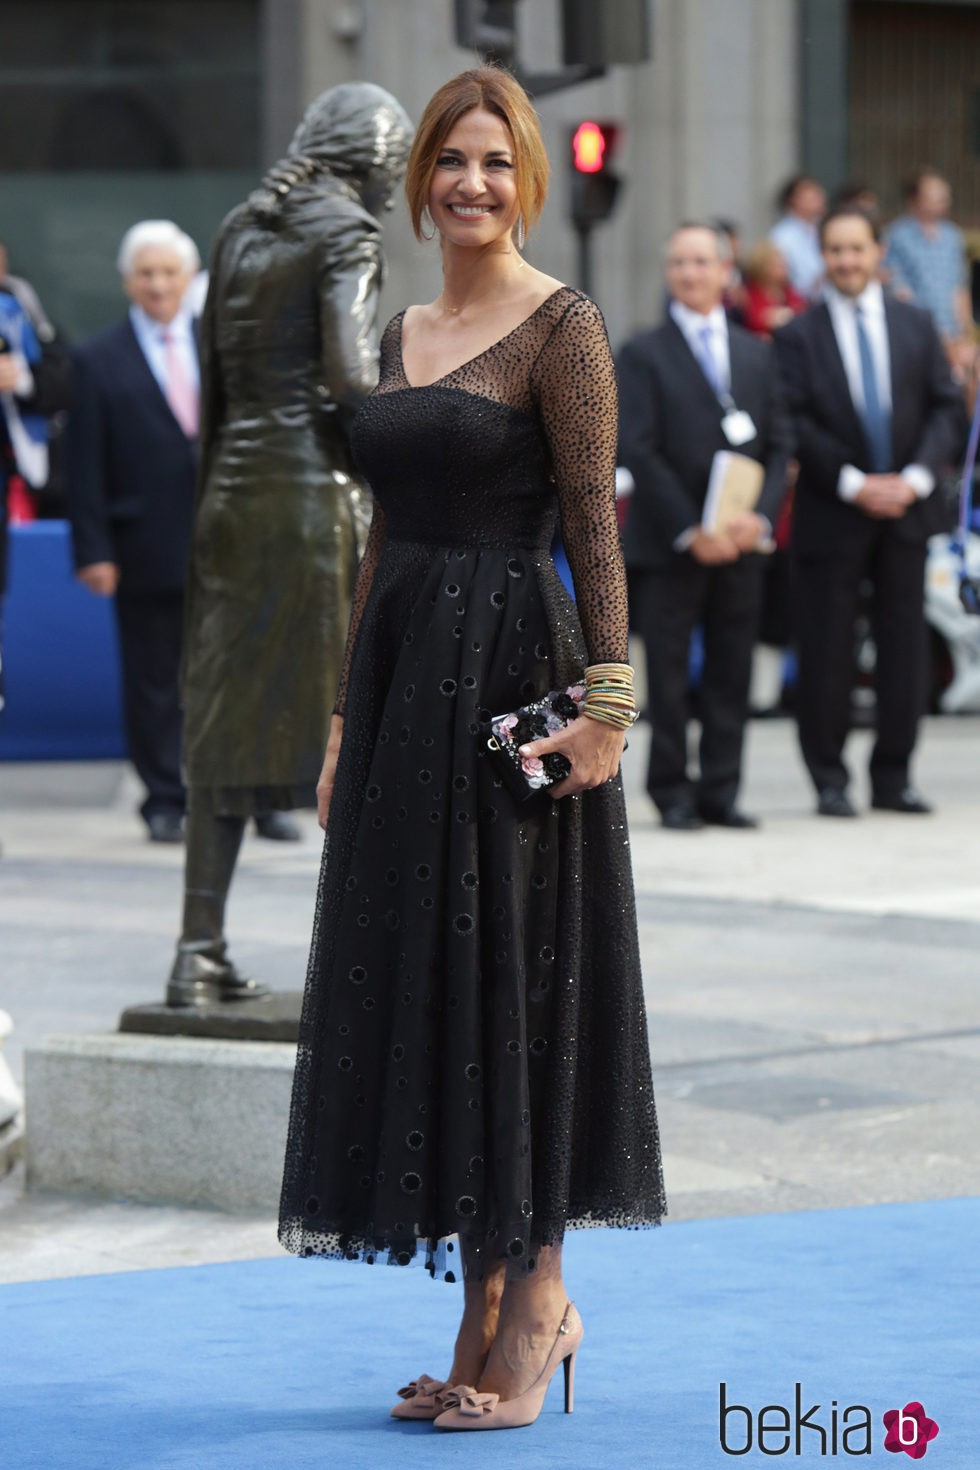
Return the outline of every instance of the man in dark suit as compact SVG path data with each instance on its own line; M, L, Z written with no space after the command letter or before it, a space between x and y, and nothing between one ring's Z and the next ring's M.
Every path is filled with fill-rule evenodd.
M824 301L775 335L788 406L795 424L800 472L795 501L791 551L797 592L800 664L799 729L803 756L817 793L819 814L850 818L857 814L847 792L849 773L841 756L849 726L855 623L862 583L872 582L878 729L870 769L873 807L918 815L932 810L910 783L909 767L925 696L926 628L923 611L926 540L942 526L941 509L933 496L938 475L954 456L962 423L962 406L936 332L926 312L885 296L877 276L881 253L876 222L852 205L830 211L820 229L828 285Z
M132 227L122 242L117 263L131 304L127 319L87 340L76 352L75 392L67 439L68 498L78 579L97 596L114 596L120 641L125 718L131 758L148 792L140 811L153 841L180 842L186 797L180 771L181 721L178 693L186 570L196 474L199 389L198 355L192 320L183 303L184 293L200 261L195 244L170 221L146 221Z
M671 300L664 325L631 338L619 354L620 460L636 482L624 534L624 554L630 574L633 620L647 651L649 710L653 729L646 787L668 829L695 830L707 823L746 829L758 824L736 808L751 661L761 605L762 557L784 496L789 440L770 345L727 322L722 303L731 267L728 243L709 226L694 224L677 228L666 246L666 281ZM757 508L713 532L702 528L702 513L715 453L730 449L759 461L766 471ZM696 626L703 627L704 663L700 686L700 776L689 776L687 742L689 649Z

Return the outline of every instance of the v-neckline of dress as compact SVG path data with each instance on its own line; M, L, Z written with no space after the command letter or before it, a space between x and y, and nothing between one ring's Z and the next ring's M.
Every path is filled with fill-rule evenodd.
M463 369L474 364L507 341L528 324L560 293L573 289L563 284L550 294L526 317L513 328L478 353L464 360L445 373L425 384L415 384L410 381L406 368L404 356L403 339L404 318L408 308L402 311L398 331L399 362L402 376L409 389L416 391L438 386Z

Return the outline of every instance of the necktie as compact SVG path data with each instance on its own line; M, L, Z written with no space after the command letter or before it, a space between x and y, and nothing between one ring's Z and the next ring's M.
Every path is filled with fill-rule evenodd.
M873 473L886 473L891 467L891 436L890 413L881 401L871 348L860 305L855 305L855 316L861 371L864 405L861 417L870 459L870 468Z
M186 436L191 439L197 436L199 425L199 405L198 394L185 367L174 336L171 332L164 330L162 337L165 347L166 398L175 418Z
M716 396L720 396L722 387L717 363L712 350L712 327L706 323L697 329L698 347L696 355L703 372Z

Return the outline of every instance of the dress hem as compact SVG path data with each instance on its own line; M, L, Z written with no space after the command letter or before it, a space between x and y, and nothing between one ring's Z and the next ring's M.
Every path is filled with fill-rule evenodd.
M406 1267L420 1264L433 1278L441 1277L451 1283L464 1277L459 1233L435 1237L419 1235L391 1240L385 1237L370 1239L365 1235L327 1228L313 1232L301 1223L285 1221L280 1226L279 1241L285 1251L300 1258L359 1262L366 1265L383 1264ZM537 1250L561 1244L567 1231L591 1229L621 1229L633 1231L660 1228L668 1208L664 1203L658 1212L627 1219L615 1212L602 1214L580 1214L541 1236L531 1235L527 1252L515 1260L505 1248L497 1252L484 1252L494 1262L504 1262L510 1274L525 1276L534 1270ZM466 1273L467 1279L482 1279L478 1274ZM317 1244L310 1243L310 1234L316 1234ZM424 1260L420 1248L424 1246Z

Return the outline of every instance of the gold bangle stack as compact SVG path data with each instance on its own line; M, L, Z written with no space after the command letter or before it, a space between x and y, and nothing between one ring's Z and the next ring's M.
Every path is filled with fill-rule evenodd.
M625 731L629 729L638 717L633 694L633 670L628 664L616 663L604 663L586 667L585 673L585 696L580 707L580 712L590 718Z

